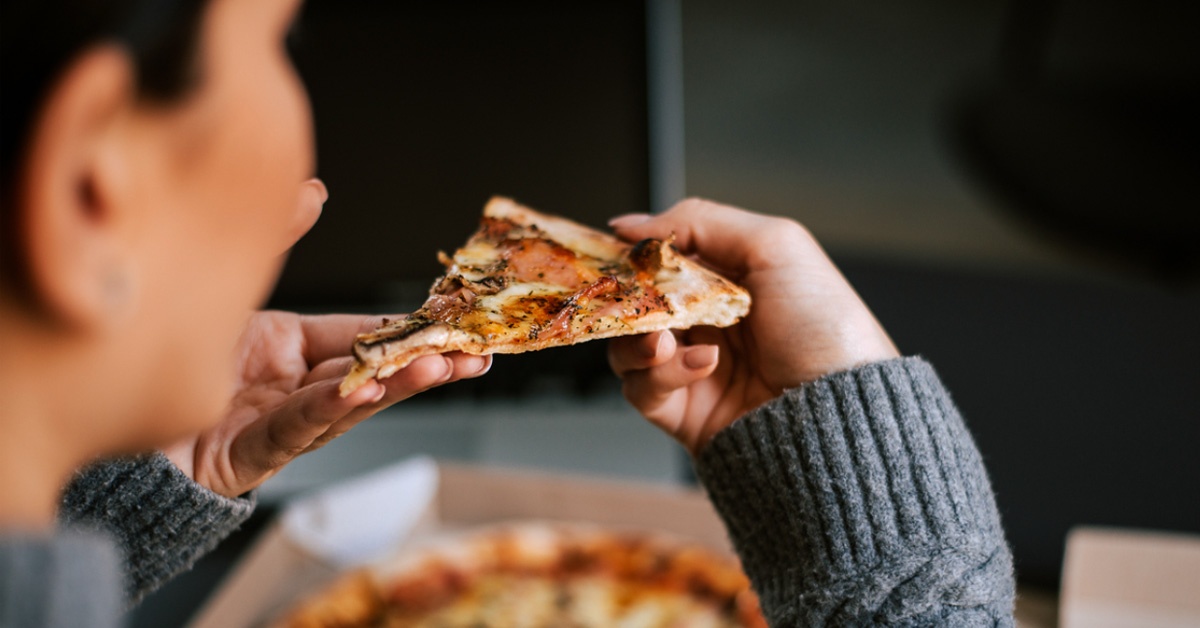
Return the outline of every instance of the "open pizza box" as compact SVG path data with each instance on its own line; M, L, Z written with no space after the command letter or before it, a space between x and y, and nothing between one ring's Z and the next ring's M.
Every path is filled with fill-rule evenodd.
M724 552L731 552L723 525L709 502L699 490L666 485L610 481L443 463L420 457L326 489L292 504L267 528L192 620L191 628L237 628L261 626L308 593L316 591L347 569L381 560L432 534L508 521L563 521L661 532Z
M316 591L347 569L379 560L440 532L517 520L567 521L662 532L725 552L731 551L722 523L701 491L668 485L610 481L537 472L466 466L418 458L330 487L313 496L297 500L270 525L192 621L191 628L242 628L262 625L308 593ZM1016 623L1025 628L1133 627L1174 628L1200 625L1200 537L1193 535L1099 528L1077 528L1069 535L1060 597L1028 591L1018 592Z

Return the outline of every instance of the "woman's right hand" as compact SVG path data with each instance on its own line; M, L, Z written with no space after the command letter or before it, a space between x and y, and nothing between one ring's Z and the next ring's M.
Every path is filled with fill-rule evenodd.
M609 346L609 363L623 382L624 395L646 418L681 442L695 456L717 432L751 410L791 388L841 370L900 355L888 335L806 229L792 220L758 214L693 198L680 203L661 215L625 215L609 221L619 237L631 241L675 235L675 246L751 291L753 302L749 315L736 325L723 329L704 327L678 332L660 332L612 340Z

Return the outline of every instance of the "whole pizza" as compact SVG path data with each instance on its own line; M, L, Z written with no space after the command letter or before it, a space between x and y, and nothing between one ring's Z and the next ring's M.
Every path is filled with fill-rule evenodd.
M437 539L388 563L351 573L302 603L275 624L277 628L383 627L394 628L542 627L583 628L620 626L630 628L650 627L707 628L766 626L748 581L733 559L701 546L645 532L613 531L588 526L540 523L514 524Z

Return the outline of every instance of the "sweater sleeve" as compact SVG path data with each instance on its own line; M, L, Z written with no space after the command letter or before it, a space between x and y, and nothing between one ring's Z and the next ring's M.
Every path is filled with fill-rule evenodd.
M787 392L718 433L697 459L697 472L723 519L772 626L896 625L1012 626L1014 579L1011 554L1004 539L996 504L979 452L932 366L918 358L899 358L835 374Z
M60 531L53 535L15 533L7 530L0 537L0 626L9 627L71 628L81 626L92 628L116 628L120 624L121 598L119 559L110 539L93 531Z
M255 506L254 496L232 499L216 494L191 480L161 453L103 462L87 467L76 475L65 491L59 516L60 522L67 526L102 530L116 539L124 556L126 593L129 603L134 603L192 565L248 519Z

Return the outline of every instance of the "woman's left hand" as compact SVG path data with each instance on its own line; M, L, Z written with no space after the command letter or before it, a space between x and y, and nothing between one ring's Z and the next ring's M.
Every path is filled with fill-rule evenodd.
M370 382L343 399L337 389L353 360L348 353L356 334L376 328L382 318L346 315L309 316L273 311L254 314L237 345L238 367L236 386L227 415L216 426L162 450L190 478L219 494L234 498L260 485L298 455L315 450L377 412L397 402L438 385L483 374L490 368L490 357L453 353L422 357L383 382Z

